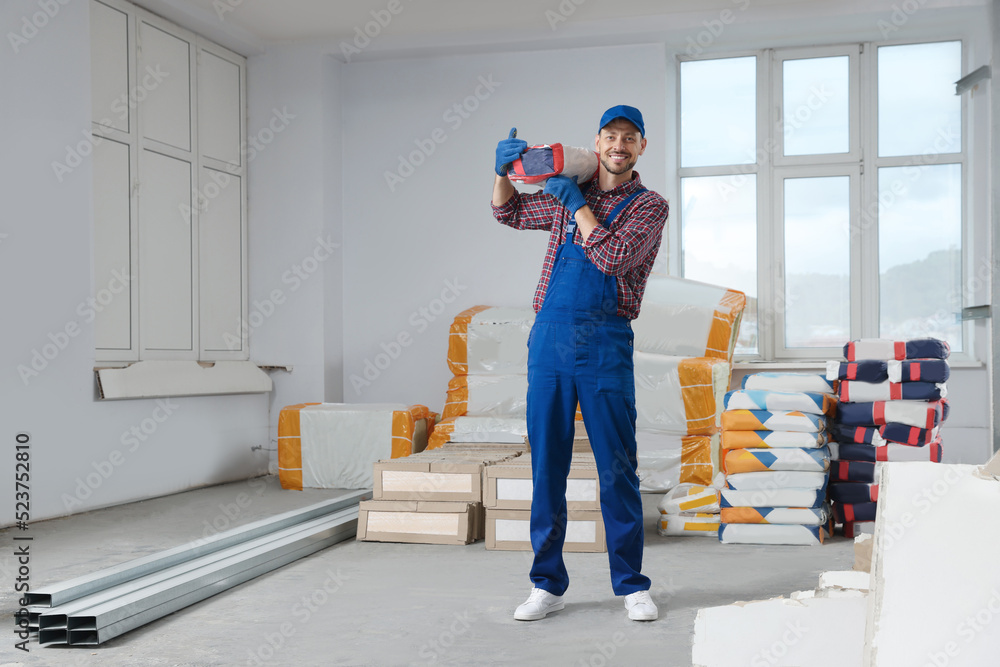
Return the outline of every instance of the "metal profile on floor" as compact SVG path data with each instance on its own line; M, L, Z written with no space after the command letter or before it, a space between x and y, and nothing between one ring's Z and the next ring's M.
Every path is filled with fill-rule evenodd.
M139 578L149 573L251 540L274 531L354 505L371 497L371 490L349 492L340 497L250 523L244 526L185 544L108 568L26 593L27 605L54 607L95 592Z
M65 614L43 614L40 619L39 642L45 645L63 644L92 645L100 643L276 568L356 535L358 509L351 508L327 517L289 528L245 545L238 545L222 558L216 558L216 553L206 556L203 563L152 584L124 591L116 597L91 604L73 605L74 609Z
M170 590L180 584L193 572L204 572L221 561L231 562L242 557L250 550L260 550L288 537L314 533L333 523L337 525L354 521L356 531L357 507L340 510L332 514L297 525L255 539L148 575L44 611L39 618L39 642L44 645L67 643L67 634L72 628L83 629L89 627L84 619L90 611L99 607L106 610L120 608L126 603L152 595L160 595L168 599Z
M55 607L38 609L37 623L39 644L44 645L96 645L272 570L356 535L360 499L370 495L370 491L363 491L264 520L220 535L212 551L193 558L202 545L197 541L171 550L167 558L157 559L158 554L142 559L141 568L149 567L151 562L173 562L182 552L189 554L187 559L107 587ZM44 590L45 594L65 595L67 591L78 593L82 586L92 586L95 581L111 582L123 572L135 573L135 561L113 568L114 572L103 571ZM282 529L266 531L263 526L283 525ZM300 517L313 517L317 512L324 512L320 516L306 520ZM221 549L219 543L231 545ZM294 523L292 514L300 518Z

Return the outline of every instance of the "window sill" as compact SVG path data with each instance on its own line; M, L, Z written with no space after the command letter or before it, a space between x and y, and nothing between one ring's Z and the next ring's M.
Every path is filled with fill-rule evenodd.
M203 365L196 361L139 361L123 368L109 367L96 367L95 372L99 399L106 400L230 394L265 393L273 390L273 382L267 374L250 361L221 361Z
M733 363L734 370L766 371L771 370L816 370L825 372L827 361L803 360L801 361L737 361ZM948 362L950 369L982 369L986 367L985 363L974 359L950 358ZM839 361L844 361L842 357Z

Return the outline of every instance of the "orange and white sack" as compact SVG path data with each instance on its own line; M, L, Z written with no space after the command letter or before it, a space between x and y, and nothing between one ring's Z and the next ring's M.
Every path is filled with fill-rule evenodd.
M682 536L697 535L717 538L721 522L720 514L704 513L691 514L677 514L661 515L657 533L662 536Z
M719 490L713 487L695 484L680 484L665 495L658 505L658 509L661 515L687 513L699 513L716 514L721 511L719 495Z
M278 436L278 457L279 477L282 487L287 489L320 488L363 489L373 487L373 463L386 458L399 458L425 449L437 416L423 405L314 403L287 406L279 413Z

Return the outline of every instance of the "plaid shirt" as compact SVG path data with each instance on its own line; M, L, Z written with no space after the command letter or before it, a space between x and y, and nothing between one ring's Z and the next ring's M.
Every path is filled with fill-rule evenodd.
M641 194L620 213L609 230L602 225L598 226L584 243L578 229L573 241L583 245L585 254L603 273L618 277L618 315L632 320L637 317L648 277L658 252L669 211L668 203L658 193L647 191ZM569 212L555 197L541 193L523 194L516 192L503 206L493 206L494 217L502 224L518 229L550 230L548 246L533 304L536 313L541 309L559 246L565 237L567 225L572 222ZM584 193L585 199L599 222L603 222L616 205L642 185L637 171L632 179L608 191L602 191L596 184Z

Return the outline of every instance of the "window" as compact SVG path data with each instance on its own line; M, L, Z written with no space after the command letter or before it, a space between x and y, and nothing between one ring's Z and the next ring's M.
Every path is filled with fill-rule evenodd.
M955 95L954 82L963 76L961 41L897 45L853 45L763 51L708 59L690 59L680 62L680 130L681 255L683 276L745 291L749 299L736 349L738 359L767 361L825 359L840 356L843 343L861 337L908 338L930 336L946 339L957 353L967 347L966 332L961 322L963 264L969 263L964 201L966 161L962 98Z
M98 361L124 362L153 359L216 360L247 360L246 317L246 258L245 59L123 0L91 0L95 299L92 305Z

